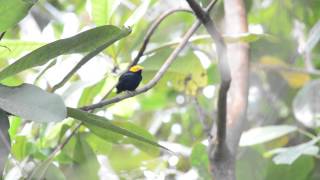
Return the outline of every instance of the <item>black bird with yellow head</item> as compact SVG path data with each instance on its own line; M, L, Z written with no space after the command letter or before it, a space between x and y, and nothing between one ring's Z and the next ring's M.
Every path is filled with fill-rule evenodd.
M143 68L142 66L138 65L133 65L129 70L120 76L119 80L116 86L117 90L117 94L122 92L123 91L134 91L138 86L142 79L142 75L141 75Z

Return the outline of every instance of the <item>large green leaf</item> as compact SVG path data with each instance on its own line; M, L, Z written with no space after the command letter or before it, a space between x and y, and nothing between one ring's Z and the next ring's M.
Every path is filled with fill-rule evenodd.
M64 54L77 53L90 52L98 49L102 47L106 47L112 44L118 40L126 36L130 33L130 29L125 28L121 29L110 25L106 25L91 29L69 38L58 40L56 41L41 47L35 50L23 57L18 60L0 72L0 80L25 70L33 67L42 65L46 63L50 60L56 57Z
M142 134L138 134L130 128L128 128L132 130L125 129L128 127L122 127L113 123L109 120L103 117L92 114L78 109L72 108L67 108L68 116L74 118L83 122L88 128L92 127L103 128L116 134L123 135L134 139L141 142L145 143L168 150L168 149L162 146L150 138L150 136L147 137Z
M0 5L1 3L0 10L0 32L6 31L8 29L15 25L23 18L27 15L30 8L35 4L37 0L0 0Z
M0 85L0 108L15 115L19 116L25 119L30 120L41 122L45 122L60 121L66 118L66 108L63 101L59 95L53 94L47 92L41 89L36 86L28 84L23 84L16 87L11 87Z

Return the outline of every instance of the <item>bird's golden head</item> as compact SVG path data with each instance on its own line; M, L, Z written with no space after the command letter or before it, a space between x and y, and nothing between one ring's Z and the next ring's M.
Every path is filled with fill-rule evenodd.
M129 70L131 72L136 72L140 71L144 69L142 66L138 65L136 65L132 66Z

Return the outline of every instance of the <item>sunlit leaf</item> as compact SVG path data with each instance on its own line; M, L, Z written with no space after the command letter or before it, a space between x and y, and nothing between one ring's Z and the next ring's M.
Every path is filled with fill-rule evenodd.
M0 10L0 32L3 32L12 27L15 25L28 14L28 12L32 6L36 3L37 0L0 0L0 5L1 3Z
M143 0L141 4L134 12L125 23L125 26L132 26L138 22L145 14L147 12L150 2L150 0Z
M36 86L28 84L23 84L20 86L15 87L11 87L0 85L0 108L15 115L19 116L25 119L40 122L45 122L60 121L66 118L66 108L63 101L59 95L53 94L47 92L41 89Z
M4 39L0 41L0 45L3 46L8 47L6 48L1 48L0 46L0 58L10 59L11 58L15 58L19 56L23 53L26 52L31 51L44 45L46 44L43 42L38 42L19 40L12 40Z
M110 7L109 0L91 0L92 10L92 14L93 20L97 26L102 25L108 24L107 23L109 17Z
M297 130L298 129L294 126L286 125L280 125L276 126L268 126L253 128L249 130L244 132L241 137L239 145L242 146L249 146L264 143L275 139L288 134Z
M35 146L30 142L29 142L27 137L25 136L16 136L14 140L12 145L12 149L11 152L14 157L18 160L22 160L29 155L35 152Z
M84 106L89 104L93 102L94 98L98 95L103 88L105 84L106 80L104 79L102 79L102 80L91 86L84 89L80 99L78 103L78 106Z
M92 150L97 154L102 154L106 155L111 151L112 145L111 143L92 133L91 133L87 135L86 138L87 143L91 146Z

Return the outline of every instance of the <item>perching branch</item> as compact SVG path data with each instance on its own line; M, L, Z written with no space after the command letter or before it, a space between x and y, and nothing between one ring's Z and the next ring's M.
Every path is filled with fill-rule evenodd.
M176 58L181 51L186 45L188 41L190 38L199 27L201 23L198 19L187 32L183 37L180 43L179 44L170 55L156 74L153 78L153 79L148 82L144 87L140 88L133 92L117 96L107 100L102 101L98 103L87 106L81 107L82 110L90 110L103 107L104 106L121 101L128 98L132 97L145 92L154 87L161 78ZM212 1L208 6L206 9L206 13L210 11L214 5L216 1Z
M217 142L216 144L217 148L215 153L221 153L225 151L226 131L227 116L226 118L227 110L227 93L230 86L231 81L231 77L228 63L227 56L226 46L222 37L216 28L213 22L208 13L207 13L193 0L186 0L194 12L197 17L202 23L205 27L207 31L215 42L218 56L219 68L221 76L221 85L219 90L218 105L218 109L217 132L217 136L216 138Z

